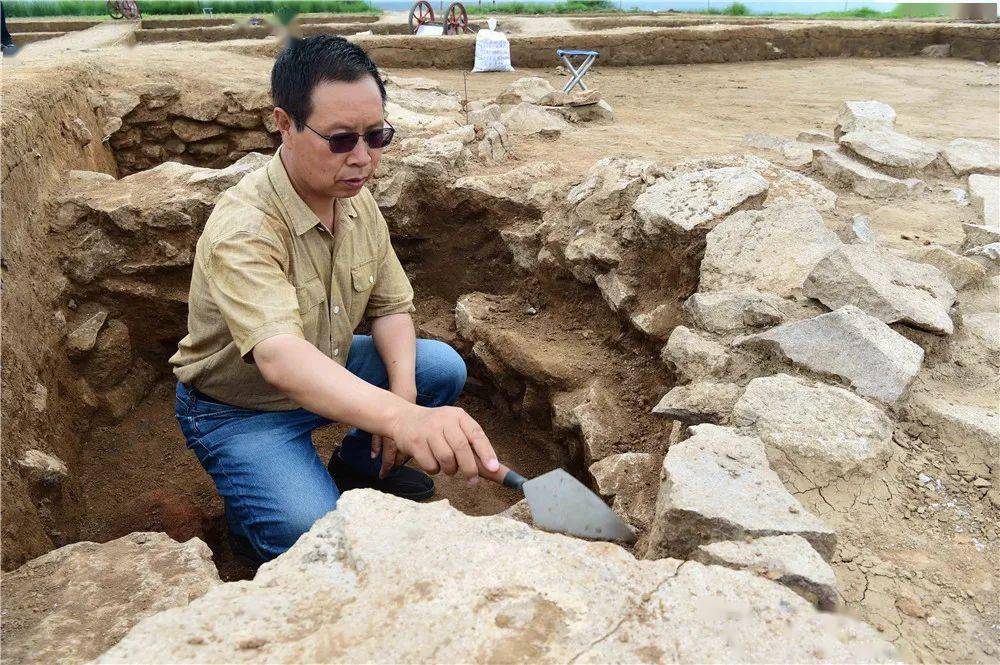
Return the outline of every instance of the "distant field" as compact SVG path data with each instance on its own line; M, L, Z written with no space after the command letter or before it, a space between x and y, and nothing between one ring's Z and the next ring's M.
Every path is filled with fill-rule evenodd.
M381 11L365 0L148 0L138 0L143 16L162 15L203 15L203 8L210 7L214 15L225 14L272 14L280 12L311 13L377 13ZM3 6L5 15L11 18L71 16L109 16L105 0L5 0Z

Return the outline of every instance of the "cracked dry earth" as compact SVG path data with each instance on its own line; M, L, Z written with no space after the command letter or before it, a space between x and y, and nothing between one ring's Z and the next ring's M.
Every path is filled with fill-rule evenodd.
M55 657L84 661L550 661L995 661L1000 655L997 375L998 341L997 187L996 66L948 59L839 60L606 69L592 73L602 103L573 106L554 93L560 77L544 71L470 77L468 100L460 74L422 70L389 72L389 117L403 134L371 185L416 292L418 334L453 343L470 365L463 405L482 423L503 457L529 476L562 466L601 494L640 534L632 550L539 533L514 493L439 479L439 495L470 518L435 500L427 507L354 491L286 555L255 572L228 552L220 501L175 428L166 359L183 332L192 249L216 196L265 161L276 144L266 93L270 60L191 47L145 46L134 70L112 76L113 48L5 68L4 133L4 649L13 663ZM99 610L83 599L125 578L143 592L107 593ZM331 452L344 428L332 426L314 437L321 456ZM33 101L17 83L42 75L52 78ZM393 644L367 627L394 616Z

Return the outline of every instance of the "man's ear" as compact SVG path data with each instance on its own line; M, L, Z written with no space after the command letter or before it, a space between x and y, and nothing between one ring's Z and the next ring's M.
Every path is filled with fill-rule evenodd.
M279 107L275 107L273 113L276 125L283 139L288 139L290 134L295 130L293 121L287 112L283 109Z

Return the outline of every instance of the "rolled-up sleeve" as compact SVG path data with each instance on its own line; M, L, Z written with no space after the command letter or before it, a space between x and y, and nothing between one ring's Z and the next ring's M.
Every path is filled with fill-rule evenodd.
M387 225L380 211L375 207L378 226L382 237L381 255L376 270L375 283L369 298L365 312L367 317L372 318L401 313L410 313L416 311L413 302L413 289L399 260L391 244Z
M218 240L211 248L206 266L210 293L224 320L240 353L248 362L252 362L252 355L248 355L259 342L280 334L291 334L304 338L295 287L289 281L283 269L284 251L276 241L259 234L250 232L237 232Z

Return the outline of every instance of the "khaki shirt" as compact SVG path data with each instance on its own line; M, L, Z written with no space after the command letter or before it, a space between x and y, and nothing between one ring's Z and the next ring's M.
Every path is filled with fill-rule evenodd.
M285 333L302 337L340 365L346 364L354 330L363 319L413 311L413 290L390 243L387 225L368 189L350 198L337 200L335 235L326 230L293 188L278 153L264 167L249 174L220 196L197 244L189 296L188 333L170 361L177 379L220 401L242 407L270 411L295 409L299 406L268 384L253 362L252 348L266 338Z

